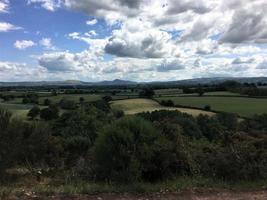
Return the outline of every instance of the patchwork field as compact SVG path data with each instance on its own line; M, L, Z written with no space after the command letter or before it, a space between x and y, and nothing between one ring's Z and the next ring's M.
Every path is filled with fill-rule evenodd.
M44 100L47 99L51 100L52 103L59 103L62 98L74 101L77 103L79 102L80 97L83 97L85 102L96 101L94 100L98 100L102 97L100 95L88 94L60 94L60 95L48 97L43 97L39 98L39 102L42 103L43 103Z
M252 98L240 97L207 97L202 97L166 97L158 98L156 99L160 101L163 100L172 100L176 105L189 106L195 107L202 108L207 105L211 106L211 110L221 111L240 114L238 115L248 117L256 114L260 114L267 113L267 99Z
M156 101L148 99L128 99L126 100L119 100L111 102L111 106L113 110L114 109L122 110L128 115L135 114L143 112L150 112L158 110L178 110L178 111L190 114L194 116L198 116L200 114L212 115L215 113L194 109L181 108L167 107L159 105Z
M22 118L22 119L26 119L28 111L33 107L30 105L17 104L1 103L0 101L0 108L5 109L6 109L12 112L14 118L15 117Z

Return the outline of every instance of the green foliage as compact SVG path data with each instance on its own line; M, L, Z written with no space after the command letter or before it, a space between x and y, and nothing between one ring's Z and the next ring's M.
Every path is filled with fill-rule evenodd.
M183 134L192 138L197 138L195 139L201 138L202 135L200 130L198 126L195 118L190 115L176 111L172 111L163 110L159 111L154 111L151 113L144 113L138 114L141 116L153 122L158 122L162 120L163 119L168 121L172 123L179 124L183 130Z
M31 118L29 119L33 119L32 120L36 118L40 113L40 108L37 106L35 106L31 109L30 109L27 115L29 117Z
M122 181L124 182L140 180L141 177L150 179L157 178L162 175L160 172L159 166L156 162L158 158L158 154L161 150L163 151L169 146L161 138L160 134L149 122L145 121L141 118L133 117L125 117L108 126L104 127L96 142L95 148L95 152L97 171L97 175L99 179L107 179L115 181Z
M40 111L40 118L46 121L53 120L53 119L57 119L59 116L59 112L58 108L54 105L51 105L47 108L45 108Z
M37 94L35 93L27 93L26 95L25 93L23 100L22 98L22 103L25 104L38 104L39 102L39 98Z
M19 120L12 120L10 117L11 115L4 111L0 111L1 126L0 127L0 174L4 175L7 168L22 165L29 165L43 166L41 165L53 166L53 167L59 164L59 159L58 159L61 149L61 145L56 138L52 136L52 132L47 124L43 123L32 123L28 124Z
M139 97L146 98L152 98L155 94L154 90L151 88L147 87L143 89L139 92Z
M51 105L51 100L47 98L45 99L44 100L44 105L47 106Z
M60 108L62 109L69 110L73 110L77 107L75 102L74 101L63 98L59 103Z

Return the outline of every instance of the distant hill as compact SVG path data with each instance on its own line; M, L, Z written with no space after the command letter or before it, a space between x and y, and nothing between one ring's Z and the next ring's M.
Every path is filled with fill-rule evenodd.
M55 81L50 81L28 82L0 82L0 86L4 87L13 86L50 86L54 85L59 86L82 85L87 86L109 86L130 85L144 84L163 85L185 85L206 84L216 84L221 83L228 80L233 80L242 83L259 83L257 82L267 83L267 77L218 77L214 78L202 78L190 79L174 81L156 82L138 82L130 81L126 80L116 79L112 81L89 82L85 82L77 80Z

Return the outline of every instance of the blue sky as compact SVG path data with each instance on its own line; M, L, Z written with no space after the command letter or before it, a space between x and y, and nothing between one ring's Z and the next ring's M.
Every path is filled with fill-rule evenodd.
M124 0L0 0L0 81L20 81L61 80L76 79L87 81L111 80L117 78L139 81L176 80L199 77L228 76L267 76L267 3L263 0L206 0L195 1L191 0L138 0L134 1Z

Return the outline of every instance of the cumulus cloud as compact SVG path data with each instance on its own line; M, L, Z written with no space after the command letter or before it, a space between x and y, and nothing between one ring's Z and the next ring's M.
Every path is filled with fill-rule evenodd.
M93 54L89 51L87 50L80 53L76 53L76 54L68 52L60 52L46 53L38 57L38 61L40 66L45 68L48 72L54 73L63 72L80 72L97 71L97 66L93 63L95 62L95 58Z
M168 7L167 13L170 14L177 14L189 11L192 11L196 13L202 14L210 11L211 9L210 5L204 1L200 0L197 1L193 0L170 0L169 2L164 5Z
M5 22L0 22L0 32L8 32L14 30L18 30L22 28L20 27L18 27L12 24Z
M44 72L43 71L40 67L33 67L35 68L30 67L25 63L7 62L0 61L0 71L1 81L16 81L35 80L39 80L42 76Z
M236 65L241 64L250 64L254 62L256 60L253 58L237 58L233 60L232 63L232 64Z
M28 4L39 4L44 8L47 10L51 11L55 11L58 8L60 8L63 2L62 0L27 0Z
M157 71L162 72L166 72L176 70L180 70L185 69L185 66L184 65L180 60L176 59L164 59L161 64L156 67Z
M253 42L256 43L267 43L267 5L264 0L255 0L251 2L247 2L247 5L242 5L234 10L234 14L231 23L229 27L223 35L221 39L222 42L231 43Z
M17 40L14 44L14 47L20 50L23 50L36 45L33 41L29 40L20 40L22 41Z
M7 13L9 8L9 1L7 0L1 0L0 3L0 13Z
M170 56L178 57L179 55L178 48L171 41L171 35L167 32L155 29L142 29L139 27L132 27L124 26L121 30L117 30L113 32L112 36L109 40L105 47L105 52L109 54L115 55L119 57L147 58L161 58L165 57Z
M39 42L39 44L43 47L48 50L56 50L56 48L52 43L51 38L42 38Z
M262 62L257 65L257 69L262 69L266 70L267 68L267 60L263 60Z
M84 78L89 77L104 79L125 77L126 78L144 80L173 80L181 78L200 77L205 75L210 76L242 76L263 75L266 64L262 58L267 57L267 49L265 45L267 41L267 7L266 0L163 0L156 1L147 0L27 0L29 4L38 5L52 12L59 8L80 12L87 15L90 20L86 21L87 25L92 27L101 20L102 29L86 31L76 30L66 35L68 39L83 41L88 45L87 49L79 53L73 53L66 51L45 53L38 57L38 64L50 74L58 74L79 75L84 74ZM38 43L46 49L54 49L50 38L44 38ZM181 69L184 73L173 73Z
M98 20L97 22L97 19L93 19L91 20L87 20L86 23L88 25L93 25L97 24Z

